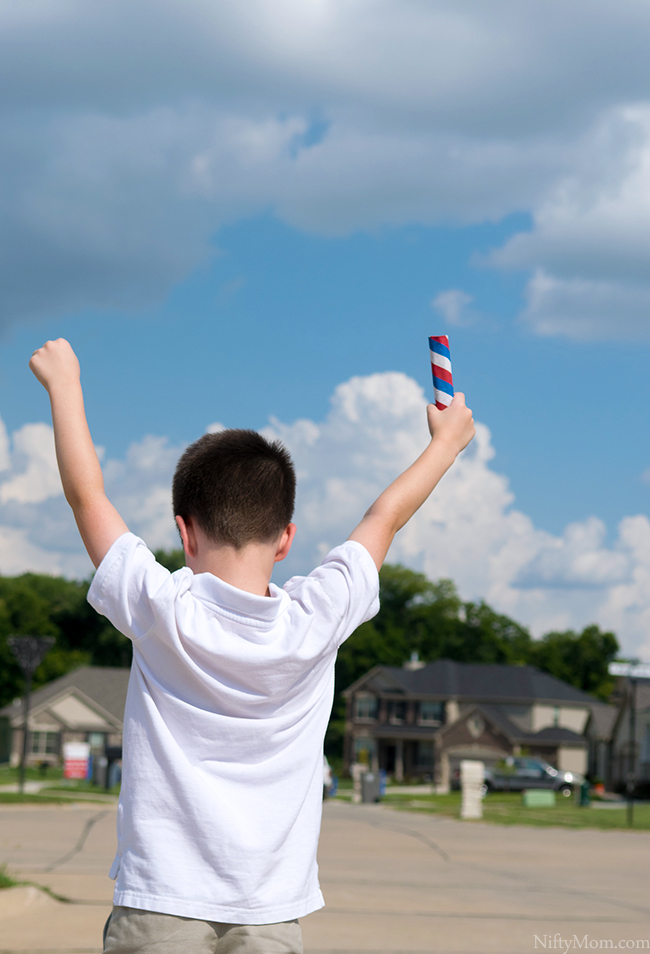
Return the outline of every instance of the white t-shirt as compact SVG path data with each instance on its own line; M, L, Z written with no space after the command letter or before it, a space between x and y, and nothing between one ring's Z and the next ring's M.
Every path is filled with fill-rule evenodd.
M88 594L90 604L133 641L134 654L125 713L123 783L118 812L118 851L110 874L116 881L114 904L194 918L231 923L273 923L300 917L324 905L317 878L316 854L323 792L323 740L332 704L336 650L349 634L378 611L378 573L365 547L352 541L334 549L309 576L292 578L282 590L271 583L269 597L255 595L231 586L208 572L195 575L187 567L170 574L136 536L127 532L114 543L99 567Z

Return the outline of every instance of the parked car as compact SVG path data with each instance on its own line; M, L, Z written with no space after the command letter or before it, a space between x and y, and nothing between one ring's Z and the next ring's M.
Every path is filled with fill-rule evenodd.
M578 773L564 772L556 769L542 759L525 757L509 757L484 770L484 794L494 791L521 791L525 789L551 789L566 797L570 797L575 789L584 781L584 777ZM454 787L460 787L460 772L455 772L454 777Z
M566 797L570 797L575 787L580 785L584 779L581 774L559 771L543 760L534 758L518 757L510 757L498 763L493 768L485 770L485 783L487 792L492 790L507 791L521 791L525 789L551 789Z

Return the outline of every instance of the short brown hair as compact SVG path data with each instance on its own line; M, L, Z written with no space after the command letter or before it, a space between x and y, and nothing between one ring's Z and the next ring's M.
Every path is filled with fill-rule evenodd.
M293 515L296 483L295 470L289 453L279 441L271 442L254 430L229 429L216 433L206 434L188 447L179 459L173 479L172 492L174 515L194 519L211 540L241 549L251 542L269 542L275 539L289 523Z

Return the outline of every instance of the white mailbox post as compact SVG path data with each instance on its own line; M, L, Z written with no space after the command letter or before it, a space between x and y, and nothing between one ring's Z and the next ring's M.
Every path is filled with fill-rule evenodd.
M461 784L462 790L461 819L482 819L482 789L484 782L484 763L480 761L465 760L461 762Z

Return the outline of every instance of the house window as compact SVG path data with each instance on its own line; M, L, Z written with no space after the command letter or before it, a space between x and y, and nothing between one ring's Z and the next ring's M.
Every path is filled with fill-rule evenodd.
M444 703L440 702L420 702L418 710L418 722L421 724L428 724L441 723L444 718Z
M423 770L431 770L434 763L434 743L431 741L420 741L416 743L415 762L416 769Z
M59 750L59 733L46 731L35 731L31 733L30 746L30 754L37 756L53 755L57 755Z
M377 719L378 699L374 696L357 696L355 699L355 718L360 719Z
M389 721L394 724L404 724L406 713L406 703L401 701L394 701L390 703L389 715Z

